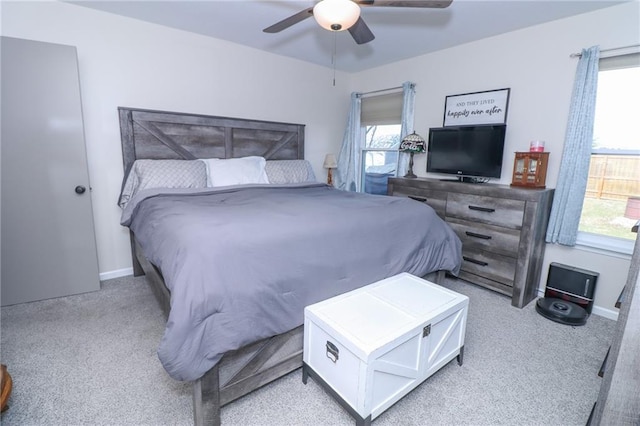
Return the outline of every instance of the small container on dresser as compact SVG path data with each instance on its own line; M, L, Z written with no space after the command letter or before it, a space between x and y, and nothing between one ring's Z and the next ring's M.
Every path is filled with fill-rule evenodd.
M511 186L535 188L545 188L546 174L547 171L549 152L516 152L515 156L512 180Z

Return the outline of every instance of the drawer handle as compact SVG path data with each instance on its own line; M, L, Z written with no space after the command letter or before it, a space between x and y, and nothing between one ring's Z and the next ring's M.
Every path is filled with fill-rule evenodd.
M463 259L466 261L482 266L487 266L488 264L487 262L481 261L472 258L466 257L468 256L463 256Z
M496 209L483 207L470 205L468 207L469 209L484 212L486 212L491 213L496 211L494 210Z
M326 345L326 355L332 362L336 363L339 357L339 350L334 344L327 340Z
M427 199L422 197L410 196L409 194L408 198L421 202L426 202L427 200Z
M492 239L492 236L485 235L472 232L468 231L467 231L464 233L468 236L476 238L488 240Z

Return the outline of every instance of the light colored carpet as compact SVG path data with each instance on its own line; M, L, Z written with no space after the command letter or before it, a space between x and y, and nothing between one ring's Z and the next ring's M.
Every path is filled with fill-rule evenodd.
M1 361L8 366L14 385L9 410L2 414L2 425L192 425L191 385L171 380L157 359L156 348L162 336L165 319L144 278L125 277L104 282L98 292L1 308ZM585 425L602 380L597 374L613 335L616 322L593 315L583 327L575 327L554 323L537 314L533 302L523 309L511 307L509 298L459 280L447 280L446 287L469 296L470 304L465 345L464 365L460 368L454 360L375 420L376 425ZM296 371L224 407L221 414L223 425L352 425L354 420L311 379L306 386L301 383L301 370Z

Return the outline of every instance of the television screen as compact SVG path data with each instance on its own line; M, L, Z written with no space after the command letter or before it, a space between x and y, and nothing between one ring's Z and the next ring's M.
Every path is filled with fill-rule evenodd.
M427 155L427 172L450 174L461 176L492 178L500 178L502 165L506 127L506 125L479 125L477 126L470 126L431 128L429 132Z

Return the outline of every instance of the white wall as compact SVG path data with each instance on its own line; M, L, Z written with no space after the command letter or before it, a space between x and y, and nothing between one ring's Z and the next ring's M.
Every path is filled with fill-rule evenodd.
M449 95L511 87L507 122L508 126L502 176L499 183L510 183L515 151L527 151L531 140L546 140L546 151L551 152L546 186L552 188L556 185L577 59L568 56L592 45L599 45L603 49L640 43L640 3L633 2L512 32L355 74L350 90L366 91L395 86L400 82L408 80L416 83L415 131L426 136L429 128L442 126L445 96ZM614 304L624 284L629 266L629 257L623 258L573 248L559 247L548 244L540 287L544 290L549 262L558 262L600 272L595 301L599 308L594 312L615 317ZM425 155L415 157L414 173L427 176Z
M312 162L319 180L326 178L322 163L326 152L334 152L341 139L349 103L348 75L338 73L335 87L331 85L333 72L329 69L226 42L61 2L4 2L0 3L2 18L1 35L76 46L78 55L87 151L98 252L99 266L103 279L114 272L131 267L128 230L119 225L120 211L116 204L123 174L117 107L122 106L299 123L306 124L305 157Z

